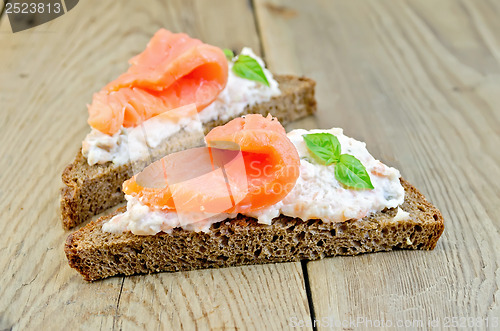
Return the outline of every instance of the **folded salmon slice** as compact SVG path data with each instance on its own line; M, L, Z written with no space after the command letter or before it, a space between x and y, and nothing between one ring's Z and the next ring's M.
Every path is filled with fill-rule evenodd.
M176 201L190 202L199 201L204 205L199 211L215 212L222 204L228 192L224 190L227 183L231 200L235 202L223 210L218 211L243 213L259 210L270 206L280 201L292 190L299 175L300 160L296 148L286 135L284 128L279 122L270 116L265 117L255 114L232 120L223 126L216 127L205 137L212 155L211 160L206 157L204 162L201 157L187 156L186 151L169 155L153 164L149 169L156 169L150 176L150 185L146 185L138 179L141 173L126 181L123 185L123 191L127 194L139 198L142 203L156 209L171 210L177 210ZM231 145L238 146L238 150L241 154L244 171L237 171L236 167L239 163L232 161L226 163L225 178L218 175L216 171L208 172L206 176L178 182L169 186L168 173L162 173L166 164L175 164L182 169L183 173L199 173L201 168L215 169L213 149L220 153L222 145ZM230 160L234 160L235 149L227 150ZM218 208L209 208L214 205Z
M195 102L199 112L215 100L219 94L226 86L228 74L228 63L222 50L214 46L208 45L183 33L176 34L161 28L152 38L143 52L129 60L130 66L127 72L108 84L100 91L94 94L92 104L88 105L89 116L88 123L94 128L106 134L114 134L122 127L133 127L152 117L169 110Z

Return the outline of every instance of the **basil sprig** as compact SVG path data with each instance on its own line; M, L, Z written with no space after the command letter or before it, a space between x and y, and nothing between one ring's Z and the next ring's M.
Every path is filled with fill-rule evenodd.
M363 165L357 158L349 154L341 154L341 146L337 137L329 133L316 133L312 134L308 134L303 136L306 145L313 155L322 161L325 165L335 164L335 169L334 174L336 179L341 183L350 188L359 189L372 189L374 188L365 167Z
M224 50L223 48L223 51L225 55L228 60L232 60L234 57L234 52L230 49L225 48Z
M339 158L339 162L335 166L335 176L338 181L349 187L360 189L372 189L374 188L371 182L371 180L365 168L361 162L355 157L351 155L347 154L341 154Z
M334 135L327 133L318 133L314 134L309 134L303 136L305 142L308 148L313 154L319 158L327 165L338 162L340 154L340 144L338 140Z
M263 69L256 59L250 56L240 54L237 58L233 65L232 69L235 74L240 77L243 78L259 82L269 87L270 86L266 76L265 75Z

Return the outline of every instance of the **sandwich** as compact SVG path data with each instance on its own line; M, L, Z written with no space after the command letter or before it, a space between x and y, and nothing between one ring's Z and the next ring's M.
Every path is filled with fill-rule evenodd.
M275 117L250 114L213 129L205 137L206 145L165 156L123 183L127 206L110 215L89 223L67 237L65 251L70 266L75 269L89 282L111 276L224 267L243 265L320 259L325 257L402 249L433 250L444 229L444 222L440 211L434 206L394 168L383 164L369 153L364 143L347 136L338 127L327 130L294 130L288 133Z
M168 154L202 144L204 135L213 128L245 114L274 114L284 124L315 113L316 103L314 95L315 82L308 78L289 75L273 75L265 66L263 61L249 48L244 48L237 57L228 49L223 50L183 34L160 29L152 38L143 52L131 59L129 69L94 95L92 102L88 107L89 115L88 122L91 128L74 160L63 171L60 205L62 222L65 229L70 229L105 210L125 201L121 187L123 182L147 165ZM191 106L176 114L172 110L193 104L197 108L193 115Z

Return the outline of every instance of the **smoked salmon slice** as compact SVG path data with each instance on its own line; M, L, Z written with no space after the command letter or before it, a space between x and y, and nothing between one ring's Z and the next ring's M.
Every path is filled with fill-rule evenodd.
M148 171L154 170L150 177L155 179L153 185L145 186L137 179L140 173L123 183L123 191L127 194L137 197L142 203L156 209L169 210L177 210L175 201L202 201L204 211L213 212L223 204L226 184L229 183L231 198L235 203L222 211L229 212L249 212L259 210L270 206L280 201L292 190L299 175L300 160L296 148L286 135L284 128L278 121L270 116L266 117L256 114L252 114L244 117L235 119L222 126L212 129L206 137L208 151L212 150L211 161L204 162L200 159L188 156L185 152L171 154L151 165ZM210 166L215 170L214 164L213 148L221 152L222 146L238 146L237 152L241 153L242 163L230 162L226 163L226 183L214 172L209 173ZM167 161L182 168L183 173L191 172L198 173L202 167L206 167L208 175L201 180L196 179L177 182L173 185L169 185L167 180L162 180L161 176L168 179L169 173L163 173ZM243 172L235 171L234 167L242 165ZM227 149L227 153L234 155L235 148ZM208 211L207 206L218 206Z
M228 62L221 48L206 44L183 33L176 34L161 28L152 38L144 51L130 60L130 66L127 72L108 84L100 91L94 94L92 103L88 106L89 116L88 122L90 126L104 133L111 135L119 131L121 127L133 127L154 116L178 107L195 103L199 112L213 102L226 85L228 74Z
M206 140L209 147L219 141L227 141L236 143L241 149L245 165L248 187L248 195L237 205L236 212L246 212L259 210L275 204L280 201L292 190L299 175L300 158L295 147L286 135L286 131L280 123L270 115L264 117L258 114L252 114L232 120L225 125L214 128L207 134Z

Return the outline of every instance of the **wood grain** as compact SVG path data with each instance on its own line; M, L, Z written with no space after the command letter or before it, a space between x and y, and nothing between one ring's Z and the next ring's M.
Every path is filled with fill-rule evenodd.
M300 263L290 264L262 265L190 272L182 272L171 274L162 274L125 278L120 304L117 310L119 317L115 326L119 329L139 328L148 330L159 327L166 330L191 329L277 329L286 329L293 317L300 319L309 319L306 296L299 297L303 281Z
M447 317L481 318L485 327L485 319L500 318L500 223L498 216L500 209L500 172L498 148L500 141L500 47L499 22L500 4L494 1L303 1L259 0L256 7L259 26L267 60L274 65L291 66L299 72L306 72L318 81L319 122L320 127L340 126L349 135L365 140L375 156L402 170L402 174L423 191L443 211L447 229L434 252L409 252L403 251L350 258L335 258L307 263L315 319L330 318L340 321L360 318L408 323L439 321L442 328ZM355 324L362 329L371 329L368 324Z
M259 41L251 9L246 1L177 1L129 2L125 5L112 1L82 1L71 11L53 21L13 35L6 19L0 21L0 155L0 206L3 228L0 234L0 298L0 329L62 329L78 327L85 329L168 329L217 328L231 329L249 327L260 329L267 327L285 328L291 315L308 320L309 312L300 263L246 267L110 279L90 284L83 281L77 273L68 267L62 246L67 234L60 225L58 204L61 172L64 166L71 161L88 130L86 105L91 99L92 93L126 69L128 59L142 50L153 33L160 27L186 32L215 45L237 49L249 44L259 54Z
M399 1L255 0L252 7L248 1L166 1L129 2L125 5L115 2L81 1L72 11L56 20L13 35L5 15L0 16L0 205L3 227L0 237L0 329L59 329L79 327L83 329L284 329L296 322L306 326L311 320L303 277L307 277L314 319L324 322L357 320L359 329L371 329L368 320L410 324L414 329L436 320L442 328L447 317L482 318L478 329L485 329L485 318L500 318L500 222L498 218L500 211L500 156L497 151L500 141L500 29L500 5L498 1L421 0ZM219 46L238 49L247 44L263 54L274 72L305 74L317 80L319 116L296 123L290 127L344 127L346 134L368 142L368 147L376 157L398 168L443 211L447 229L434 252L402 251L308 262L304 276L299 263L245 267L107 279L90 285L68 267L61 245L67 235L60 226L58 204L61 169L70 161L88 130L85 107L94 92L127 68L126 60L143 49L150 37L160 26L187 33ZM336 329L353 329L352 323Z

